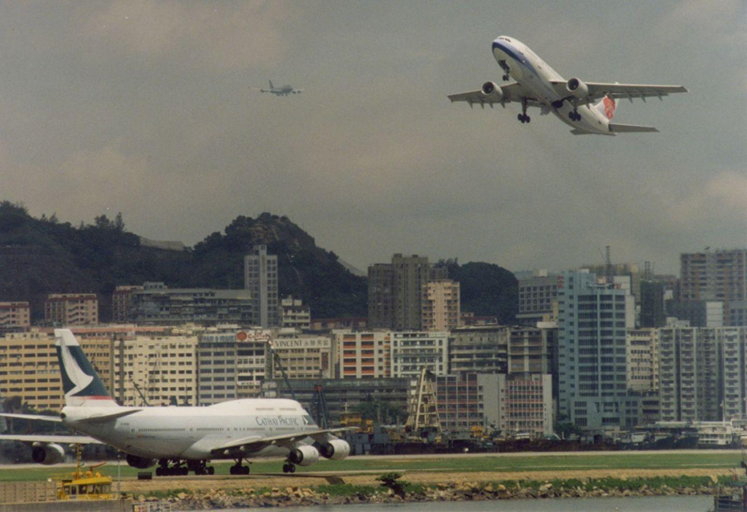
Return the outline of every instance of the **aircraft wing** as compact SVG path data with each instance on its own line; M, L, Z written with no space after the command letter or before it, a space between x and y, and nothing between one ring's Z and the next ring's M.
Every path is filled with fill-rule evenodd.
M40 443L41 444L50 444L54 443L61 444L105 444L88 436L53 435L0 435L0 441L17 441L28 444Z
M58 416L35 415L27 414L0 413L0 417L20 419L33 420L45 421L50 422L57 422L59 423L63 420Z
M542 107L543 106L536 98L518 83L512 83L501 87L503 94L502 100L498 101L485 96L481 90L467 92L450 95L448 97L452 102L459 101L467 102L471 106L477 104L483 107L487 104L491 106L496 103L503 105L512 102L521 102L526 98L528 106Z
M665 96L676 93L684 93L689 91L684 86L674 85L652 85L586 82L585 83L589 91L587 98L589 102L598 100L605 96L620 99L628 99L632 102L633 99L640 98L644 100L648 97L657 97L661 99ZM565 96L570 94L566 87L567 81L552 80L551 83L558 94Z
M212 449L211 452L217 454L225 451L238 450L246 452L254 452L271 445L285 446L289 447L294 443L309 437L317 441L321 441L329 434L358 430L356 426L346 428L324 429L265 437L253 436L229 442Z

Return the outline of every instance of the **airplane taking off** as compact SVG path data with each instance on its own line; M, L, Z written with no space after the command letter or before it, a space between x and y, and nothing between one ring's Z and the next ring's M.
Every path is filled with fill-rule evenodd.
M270 93L279 96L287 96L291 94L299 94L304 90L300 89L296 89L290 85L285 85L278 87L273 86L272 80L269 80L270 89L259 89L261 93Z
M492 44L493 55L504 72L503 81L513 78L515 82L500 86L491 81L485 83L480 90L448 96L451 101L466 101L471 107L475 104L492 106L497 103L504 107L507 102L521 103L522 113L517 116L521 123L528 123L532 120L527 114L528 107L540 107L542 116L552 113L562 121L572 127L571 134L595 134L614 135L625 132L659 132L653 127L611 123L620 98L634 99L639 97L645 102L646 97L662 97L670 94L687 92L686 87L674 85L644 85L590 82L584 82L577 78L564 79L523 43L515 39L500 35Z
M0 413L4 417L57 422L88 436L22 435L0 435L0 440L16 440L32 446L32 460L47 465L63 462L65 453L61 444L107 444L125 452L128 465L143 470L158 464L156 476L187 475L191 470L197 475L214 474L214 468L207 465L208 461L216 459L232 459L237 462L230 470L231 474L249 474L249 466L241 465L245 459L285 455L284 473L295 473L296 465L309 466L316 463L320 457L336 460L346 459L350 452L350 445L333 434L356 428L321 429L297 401L282 399L244 399L228 401L205 407L123 407L116 404L107 391L70 329L55 329L55 340L65 397L65 405L59 417Z

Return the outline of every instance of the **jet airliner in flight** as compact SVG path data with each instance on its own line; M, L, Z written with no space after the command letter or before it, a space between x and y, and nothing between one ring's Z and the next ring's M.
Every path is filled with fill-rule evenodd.
M321 429L297 401L282 399L244 399L228 401L205 407L121 407L112 399L70 329L55 329L55 340L66 403L59 416L0 413L4 417L58 422L84 435L74 436L32 435L0 435L0 440L18 440L32 447L32 457L35 462L48 465L63 462L65 453L61 444L107 444L125 452L130 466L144 470L157 464L156 475L186 475L191 470L197 475L213 474L214 470L207 462L217 459L234 459L230 474L249 474L249 466L241 465L244 460L260 457L285 456L284 473L294 473L296 465L307 466L314 464L322 457L334 460L345 459L350 453L349 443L333 435L351 428Z
M277 87L274 86L271 80L269 80L270 89L260 89L260 93L269 93L273 94L277 96L287 96L291 94L299 94L304 91L301 89L296 89L290 85L285 85Z
M524 44L510 37L501 36L493 41L492 48L493 55L504 72L503 81L509 81L512 77L514 82L501 86L491 81L485 83L480 90L447 96L452 101L465 101L471 106L477 104L481 106L499 104L504 107L506 103L515 102L521 104L522 112L517 117L520 122L529 123L532 119L527 113L528 107L539 107L542 115L553 114L572 128L571 134L595 134L614 135L625 132L658 132L654 127L612 123L619 99L641 99L645 102L648 97L662 98L670 94L688 92L685 87L677 85L647 85L589 82L574 77L567 81Z

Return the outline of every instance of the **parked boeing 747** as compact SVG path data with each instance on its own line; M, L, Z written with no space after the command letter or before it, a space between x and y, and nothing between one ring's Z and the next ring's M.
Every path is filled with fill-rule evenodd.
M33 461L43 464L55 464L63 461L65 452L61 444L107 444L125 452L130 466L144 470L157 464L156 475L185 475L192 471L197 475L215 473L208 461L218 459L233 459L236 463L230 469L230 474L249 474L249 466L242 461L260 457L285 456L284 473L294 473L296 465L311 466L322 457L339 461L350 454L350 445L333 434L352 429L320 429L298 402L284 399L245 399L229 401L205 407L125 407L117 405L109 394L70 329L55 329L55 340L65 395L65 405L59 417L1 413L5 417L58 422L85 436L1 435L0 440L15 440L31 445Z
M513 78L514 82L501 86L491 81L485 83L480 90L448 96L451 101L465 101L471 106L477 104L484 108L487 103L491 108L497 103L504 107L506 103L515 102L521 104L522 112L518 116L519 122L528 123L532 120L527 113L528 107L539 107L542 115L553 114L572 128L571 134L595 134L614 135L625 132L657 132L655 127L611 123L620 98L631 100L638 98L656 97L660 99L670 94L688 92L685 87L677 85L643 85L593 82L585 82L577 78L564 79L522 42L502 35L493 41L492 48L493 55L504 72L503 81L508 81Z

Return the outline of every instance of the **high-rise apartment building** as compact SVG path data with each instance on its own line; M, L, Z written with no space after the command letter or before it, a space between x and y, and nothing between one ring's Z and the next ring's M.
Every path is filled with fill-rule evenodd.
M732 303L747 302L747 249L735 249L731 250L720 250L681 254L680 285L680 297L682 301L716 301L723 302L724 326L747 325L747 315L743 314L741 318L734 316ZM736 308L743 311L745 308Z
M533 276L518 279L519 293L519 307L516 321L523 325L533 325L541 321L552 321L556 319L557 309L558 275L548 275L547 270L535 271Z
M559 376L559 411L584 430L593 431L633 426L638 419L638 404L627 394L627 361L626 328L633 328L634 297L626 290L616 288L609 284L600 284L594 274L583 272L564 272L558 296Z
M183 335L166 335L138 336L134 339L115 340L114 345L114 395L123 405L134 406L142 406L144 401L153 406L176 404L196 405L198 393L197 370L197 349L198 339L196 335L185 334Z
M212 325L225 323L242 324L251 324L253 309L252 297L247 290L222 290L197 288L183 289L170 289L162 283L155 283L145 283L143 289L132 291L129 298L128 315L129 321L142 325L177 325L185 323L196 323L204 325Z
M10 332L24 330L30 328L30 306L28 302L0 302L0 332Z
M385 331L377 331L373 332L346 332L336 334L337 350L339 362L339 377L345 379L355 379L388 378L391 374L391 332Z
M392 332L391 353L391 375L396 378L403 377L418 377L423 368L428 368L436 375L444 375L449 373L448 365L449 359L448 332L407 331L405 332Z
M627 334L627 363L628 367L627 384L629 390L643 393L658 392L658 383L659 369L658 356L659 330L652 328L640 328L638 329L628 329Z
M96 294L83 293L79 294L50 294L45 302L45 321L51 323L63 326L90 325L98 324L99 319L98 308L98 299Z
M141 291L145 288L140 285L125 285L121 286L117 286L112 296L112 321L116 323L124 323L128 322L130 317L129 313L132 293L137 291Z
M369 286L369 326L373 328L382 328L398 330L420 330L424 327L422 315L427 292L426 285L431 281L447 279L447 268L433 268L428 262L428 258L416 255L406 256L394 254L391 264L374 264L368 268Z
M444 280L431 281L427 283L422 313L422 329L430 331L450 331L460 326L461 318L460 283L448 279Z
M476 326L464 327L451 331L449 338L449 363L450 373L462 373L471 372L484 374L495 373L508 373L508 344L511 333L509 327L493 325L491 326Z
M280 317L278 299L278 267L277 256L267 254L267 245L256 245L251 253L244 258L244 267L245 289L250 292L253 304L253 324L263 328L278 327L280 323Z
M273 336L271 344L275 354L280 360L288 379L332 379L336 377L336 346L331 337L305 334L301 334L292 330L283 330ZM269 353L267 367L268 379L283 377L273 360L269 360Z
M281 328L290 328L300 330L309 330L311 321L310 308L304 305L302 300L289 296L281 300L280 310L281 318Z

